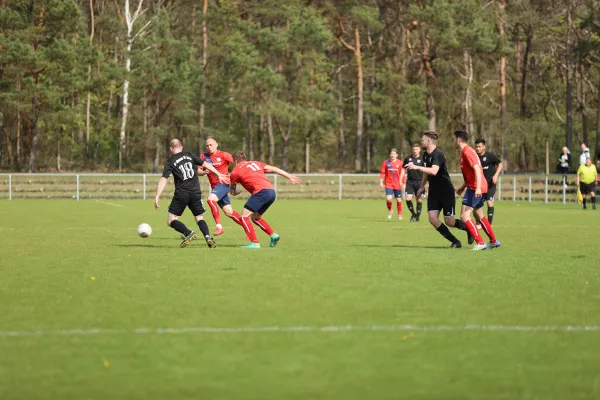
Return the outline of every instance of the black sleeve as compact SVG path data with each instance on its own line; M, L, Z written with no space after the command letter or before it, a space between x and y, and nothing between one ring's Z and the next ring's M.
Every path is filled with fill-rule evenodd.
M439 151L432 154L432 166L436 165L440 167L444 164L445 160L445 158L442 152L440 151Z
M199 157L194 154L191 154L191 157L193 161L196 165L201 166L204 164L204 161Z
M409 162L409 158L411 157L406 157L403 161L403 167L407 167L406 166Z
M490 153L492 154L492 160L493 164L497 165L501 163L501 161L498 156L494 153Z
M167 161L164 166L163 173L162 172L162 177L167 178L172 174L171 166Z

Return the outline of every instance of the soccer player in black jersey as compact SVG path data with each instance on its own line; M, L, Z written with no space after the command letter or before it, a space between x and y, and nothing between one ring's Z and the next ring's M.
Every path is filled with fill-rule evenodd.
M171 157L165 163L163 173L158 185L154 205L155 209L159 208L159 200L167 182L168 176L173 175L175 184L175 189L172 201L168 209L168 225L183 235L184 239L180 246L182 248L187 247L192 239L196 239L196 233L187 228L179 219L187 206L195 217L198 226L210 248L216 247L214 240L210 236L208 226L202 217L205 212L197 172L197 166L202 166L217 176L222 184L229 184L229 177L219 172L210 163L206 163L196 155L188 152L183 152L183 147L179 139L173 139L170 144Z
M417 206L417 211L415 212L412 200L413 196L415 196L421 186L422 178L422 172L416 169L407 170L407 177L406 184L404 189L406 197L406 204L411 213L411 217L410 222L419 222L422 208L422 196L416 196ZM418 166L423 166L423 161L420 155L421 145L415 142L412 147L412 155L405 158L403 165L405 166L412 163Z
M450 178L446 165L446 159L444 155L437 147L438 134L432 131L424 131L421 141L421 145L426 151L423 157L423 166L419 166L413 163L409 163L406 167L410 170L417 170L423 173L422 181L419 189L417 193L417 197L421 195L425 190L425 186L429 181L428 210L429 221L439 233L452 243L451 248L462 248L461 242L449 231L448 226L457 228L466 231L465 222L455 218L455 190ZM443 212L445 225L439 219L440 212ZM473 241L469 234L469 242Z
M480 138L475 141L475 149L479 157L483 170L484 176L488 184L488 193L484 194L484 198L487 202L488 220L490 224L492 224L494 215L494 199L496 191L496 186L498 177L502 170L503 166L501 161L496 154L486 151L486 144L484 139Z

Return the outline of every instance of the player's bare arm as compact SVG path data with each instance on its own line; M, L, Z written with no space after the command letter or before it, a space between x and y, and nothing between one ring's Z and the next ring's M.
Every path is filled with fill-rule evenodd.
M496 172L492 178L492 183L495 184L496 184L499 176L503 168L503 164L501 163L502 162L498 163Z
M237 184L231 184L230 189L230 193L232 196L236 196L240 194L241 192L242 191L237 189Z
M208 175L208 171L203 167L198 167L198 172L197 170L198 176L203 176Z
M270 173L275 173L288 179L292 184L296 184L301 183L301 179L298 177L294 175L292 175L281 169L277 167L269 165L265 165L264 170L265 172Z
M381 179L380 177L380 189L384 189L385 188L384 183L384 179Z
M401 168L399 180L400 187L401 187L404 192L405 190L405 185L403 185L404 179L406 173L404 168Z
M464 182L463 185L459 187L456 191L457 195L461 195L464 191L466 189L466 185Z
M224 184L230 184L230 180L229 176L222 174L216 170L216 168L208 163L203 163L203 167L214 174L214 175L218 177L220 182Z
M155 198L154 207L156 209L160 208L159 203L160 197L167 183L167 178L163 177L161 177L158 184Z
M479 164L476 164L472 166L474 170L476 178L476 184L475 197L478 198L482 196L481 184L482 178L482 171L480 167L479 169Z

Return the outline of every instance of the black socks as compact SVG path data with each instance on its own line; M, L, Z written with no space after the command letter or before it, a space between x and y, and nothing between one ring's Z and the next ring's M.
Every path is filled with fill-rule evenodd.
M179 220L175 220L171 222L170 226L178 232L184 235L185 236L189 235L191 231L180 221Z

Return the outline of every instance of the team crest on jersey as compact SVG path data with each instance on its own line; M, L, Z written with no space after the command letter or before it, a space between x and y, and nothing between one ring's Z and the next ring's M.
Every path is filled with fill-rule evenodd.
M417 160L417 163L420 164L421 162L421 160Z
M221 160L220 156L219 158L218 156L216 159L217 162L220 162Z
M482 160L485 161L488 159L485 157L484 156Z

